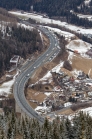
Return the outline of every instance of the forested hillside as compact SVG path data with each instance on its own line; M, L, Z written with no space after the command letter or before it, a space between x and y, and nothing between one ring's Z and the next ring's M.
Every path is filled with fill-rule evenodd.
M90 14L91 16L92 12L92 0L91 0L87 6L84 2L80 7L81 8L77 8L76 7L75 12L85 14Z
M18 28L15 24L15 26L9 27L8 26L2 31L0 31L0 74L1 76L3 72L9 68L9 62L11 58L14 54L16 55L20 55L21 57L26 58L27 55L30 54L31 54L38 50L39 52L42 48L42 45L39 33L35 30L29 31L29 30L19 26Z
M80 26L88 27L92 27L92 21L90 21L84 18L79 18L77 15L77 13L88 14L92 14L92 0L90 1L89 6L87 4L86 6L84 0L65 0L67 1L63 0L42 0L42 1L35 4L34 5L34 10L38 12L46 13L49 15L47 16L53 17L57 17L55 16L59 17L56 19L61 19L63 21L67 21L69 23L74 24ZM75 12L75 14L72 13Z
M0 116L0 139L6 139L4 138L11 139L92 139L92 118L87 115L85 115L82 113L79 114L79 116L75 116L72 122L67 119L65 120L63 119L60 121L61 120L57 117L52 123L50 122L46 119L43 125L40 125L36 120L32 119L30 121L26 118L24 119L20 119L16 117L14 113L10 114L5 115L7 116Z
M23 10L28 11L30 10L30 6L33 5L34 5L34 10L38 11L39 12L44 12L48 14L50 16L64 16L68 14L66 13L70 12L68 11L74 9L74 10L83 3L84 0L65 0L67 1L63 0L11 0L13 1L9 0L8 1L6 0L0 0L0 7L6 8L7 10L14 9L19 9Z
M30 8L32 4L33 6L34 11L40 12L43 13L47 13L49 17L56 17L56 16L63 20L63 21L67 21L68 23L75 24L81 26L88 27L92 27L92 22L91 22L86 19L80 19L76 14L72 14L71 11L74 11L76 13L88 14L92 14L92 0L90 1L89 6L85 4L84 0L65 0L67 1L63 0L25 0L27 1L23 0L15 0L17 1L13 0L12 1L8 0L10 1L5 0L1 0L0 3L0 7L3 7L9 10L14 9L18 9L26 11L30 11Z
M34 10L38 12L46 13L50 16L65 16L69 14L70 12L70 10L72 10L79 13L88 14L92 14L92 0L90 1L89 5L86 5L84 1L86 0L11 0L13 1L9 0L8 1L6 0L0 0L0 7L6 8L7 10L18 9L26 11L30 11L30 7L33 5L34 6Z
M19 9L29 11L30 9L30 7L34 1L35 0L11 0L13 1L9 0L8 1L6 0L0 0L0 7L6 8L7 10L14 9Z
M34 6L34 10L38 11L39 12L44 12L48 14L50 16L65 16L69 14L70 10L74 10L78 7L76 6L80 6L82 2L83 4L84 0L42 0L42 1L35 4Z

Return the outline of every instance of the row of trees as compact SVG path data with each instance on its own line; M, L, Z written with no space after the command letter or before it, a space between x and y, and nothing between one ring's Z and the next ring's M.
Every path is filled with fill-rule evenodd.
M30 31L30 30L23 28L19 26L18 28L16 24L15 26L9 27L8 26L3 29L1 29L0 34L0 77L4 71L8 69L10 65L10 60L13 55L19 55L24 58L29 54L31 54L37 51L41 51L43 47L42 46L42 42L39 34L37 30L34 29Z
M87 28L91 28L92 26L92 21L89 20L85 18L81 18L77 16L79 15L72 13L74 14L71 13L70 12L66 18L68 23L74 24L78 26L81 26Z
M14 113L3 116L0 116L0 138L5 139L5 138L10 139L22 138L25 139L91 139L92 137L92 118L87 115L86 115L81 112L79 115L80 116L75 116L73 120L71 122L67 117L66 121L63 117L61 121L58 116L51 124L46 118L43 125L40 125L39 122L34 119L28 120L27 118L23 119L23 118L21 119L17 118Z

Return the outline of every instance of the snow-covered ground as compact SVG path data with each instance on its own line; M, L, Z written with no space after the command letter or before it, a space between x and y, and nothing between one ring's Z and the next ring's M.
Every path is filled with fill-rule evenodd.
M79 52L82 57L90 58L85 54L90 48L91 46L92 48L92 45L83 41L79 39L75 40L74 40L69 43L66 47L69 49L73 50L74 51L78 51L78 54ZM71 51L69 57L73 57L73 55L74 55Z
M0 95L5 95L6 96L11 93L11 89L13 84L14 84L14 78L13 80L3 83L0 87Z
M86 18L92 20L92 15L88 15L78 14L76 15L79 16L81 18Z
M88 107L88 108L81 109L80 111L82 111L84 113L88 114L90 114L88 115L92 117L92 107Z
M48 19L50 18L45 18L41 15L39 15L31 13L24 12L23 15L21 12L17 11L9 11L9 13L24 17L25 15L26 19L30 18L36 20L36 22L43 23L48 24L46 23L51 24L55 24L70 30L72 31L80 34L80 33L84 35L85 34L92 34L92 29L84 29L84 28L69 24L66 22L62 22L58 20Z
M14 75L13 79L4 83L0 86L0 95L2 95L9 96L7 95L13 93L11 92L12 86L14 83L15 79L19 73L19 71L16 71L18 72Z
M46 80L50 82L52 81L51 78L52 80L52 76L51 72L56 72L57 74L60 70L62 66L63 68L63 62L59 62L61 63L59 64L50 71L48 71L46 75L38 81L45 81Z
M75 40L74 40L69 43L66 47L72 50L76 50L80 53L84 53L89 49L90 49L91 46L92 48L92 45L83 41L79 39Z
M50 110L51 112L51 107L47 107L45 103L46 102L43 102L43 106L38 106L35 108L35 112L36 111L40 114L44 112L45 113L49 112Z
M75 35L74 34L64 31L63 31L59 29L46 26L44 26L55 33L57 33L62 36L63 36L68 40L72 40L70 39L75 37Z
M28 25L28 26L24 24L20 23L18 23L18 26L20 26L24 28L29 30L33 30L33 27Z
M46 92L44 93L46 96L50 96L51 92Z
M92 15L88 15L78 14L77 12L77 16L80 18L84 18L90 20L88 21L92 21Z
M88 6L91 0L85 0L84 2L86 6Z
M78 114L80 111L84 113L84 114L88 114L91 118L92 116L92 107L87 107L89 108L85 108L78 111L77 113L69 115L70 116L67 116L69 120L71 120L72 122L72 119L76 116L74 115L78 116L80 114Z

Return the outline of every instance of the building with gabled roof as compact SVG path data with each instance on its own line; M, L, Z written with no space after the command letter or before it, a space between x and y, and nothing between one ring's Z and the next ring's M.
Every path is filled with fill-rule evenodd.
M16 55L14 55L10 60L10 64L13 66L17 67L18 64L20 60L20 56Z

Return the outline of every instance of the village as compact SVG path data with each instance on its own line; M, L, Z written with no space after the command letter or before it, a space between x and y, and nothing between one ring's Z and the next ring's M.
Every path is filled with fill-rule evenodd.
M70 108L75 105L79 107L79 104L84 106L92 100L92 80L89 76L88 74L84 73L84 71L80 71L78 72L76 77L71 74L72 75L70 75L63 71L61 67L60 70L58 72L54 70L52 70L50 71L50 75L51 77L40 81L34 84L30 84L28 87L28 90L30 90L34 93L29 95L27 91L26 98L31 106L37 111L37 113L43 116L49 116L47 115L57 111L58 112L59 110L59 112L65 109L66 108ZM6 76L6 79L9 80L13 78L16 78L21 71L21 65L25 63L24 62L23 59L19 56L18 55L14 55L10 60L11 68ZM0 95L0 100L1 112L3 112L2 108L6 109L7 106L9 110L11 108L15 110L15 101L13 98L9 98L5 95L7 94L3 92L3 95ZM86 53L90 58L92 49L91 47ZM79 55L78 51L74 49L73 53L77 53ZM18 73L15 75L14 75L14 71L16 71L16 69ZM39 89L39 85L40 87L40 92ZM28 62L29 60L25 61ZM58 115L58 114L59 113L55 114ZM69 49L68 51L70 51ZM12 72L13 74L11 74ZM36 91L35 89L36 87Z
M75 103L77 104L81 103L86 102L92 99L92 79L89 78L84 72L80 72L76 80L73 76L71 77L70 77L63 72L61 70L59 73L53 72L52 74L51 72L52 76L52 77L55 82L55 86L52 91L47 91L47 95L48 95L46 99L44 101L40 102L35 99L34 100L30 100L30 101L34 101L33 102L38 104L38 106L41 106L36 108L37 112L41 114L46 113L44 114L54 111L59 110L65 107L68 107ZM47 86L47 90L49 89ZM31 86L32 88L34 87L32 86Z
M79 109L82 107L84 107L91 106L92 94L92 78L87 74L83 71L77 71L77 76L67 74L62 68L57 72L53 70L50 71L51 77L46 79L43 79L38 82L35 84L30 84L28 88L32 90L35 90L36 87L39 88L38 86L40 86L40 91L41 90L39 93L39 89L35 91L35 95L33 96L30 95L29 101L36 104L35 108L34 106L33 106L37 112L43 116L45 116L50 117L52 113L54 112L58 114L55 115L59 115L62 116L62 112L60 115L60 111L62 111L67 108ZM90 53L92 50L92 48L90 48L85 54L89 57L91 58L91 54ZM39 99L38 95L42 95L44 94L47 96L43 96L43 99ZM73 52L76 53L79 55L80 54L76 51ZM41 89L41 88L45 88L46 89ZM50 120L53 119L52 117ZM91 103L90 104L90 105L87 104ZM49 114L50 116L48 116ZM74 108L75 107L77 108Z

